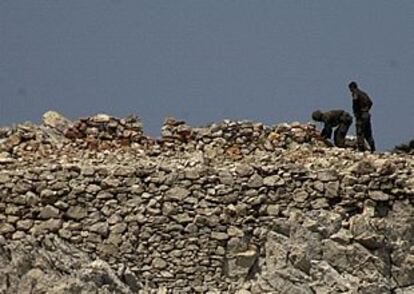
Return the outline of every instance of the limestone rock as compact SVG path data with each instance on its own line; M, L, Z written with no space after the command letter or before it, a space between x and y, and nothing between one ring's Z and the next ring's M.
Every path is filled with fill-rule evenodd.
M62 133L72 125L72 122L59 113L54 111L49 111L45 113L44 112L42 119L43 124L47 126L57 130Z
M387 194L381 191L369 191L369 197L374 200L377 201L386 201L390 199L390 196Z
M85 218L87 216L87 212L86 208L78 206L73 206L68 209L65 215L69 218L73 219L78 220Z
M181 200L183 200L190 195L190 191L187 190L187 189L180 187L175 187L173 188L172 188L167 191L165 196L167 200L183 201Z
M0 224L0 234L5 235L3 234L11 233L15 232L15 227L12 225L7 223L4 223Z
M46 205L41 211L38 218L43 219L58 218L60 212L59 211L57 208L50 205Z
M319 137L319 132L314 125L295 122L269 126L255 122L225 120L194 129L178 119L166 119L160 138L151 138L143 133L141 124L136 117L119 118L104 114L81 118L72 122L49 112L41 125L26 123L0 129L0 293L312 293L410 293L413 284L414 212L414 163L412 155L382 152L372 154L356 152L351 148L329 148Z

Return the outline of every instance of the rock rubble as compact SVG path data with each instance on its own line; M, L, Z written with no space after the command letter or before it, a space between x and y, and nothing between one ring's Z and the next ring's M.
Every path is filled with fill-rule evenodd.
M414 155L414 139L412 140L411 140L407 143L400 144L396 146L395 145L394 152L399 153L405 153L409 154Z
M73 122L54 112L46 114L41 125L26 124L0 129L0 289L0 293L299 293L414 293L414 157L406 154L367 154L348 149L326 148L313 125L296 123L271 126L245 121L225 121L198 128L193 128L173 118L166 119L158 140L145 136L138 118L119 119L106 115L98 115Z

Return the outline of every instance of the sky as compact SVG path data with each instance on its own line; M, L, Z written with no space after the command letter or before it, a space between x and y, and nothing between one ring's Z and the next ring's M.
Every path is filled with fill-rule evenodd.
M354 79L371 97L374 103L372 111L373 130L378 149L387 150L414 137L414 1L361 0L173 0L0 0L0 127L26 121L39 122L43 113L53 109L72 119L103 112L122 117L131 113L137 115L142 119L146 133L158 136L165 117L170 116L185 120L193 127L225 119L244 119L258 121L271 125L282 122L309 122L311 111L341 109L352 112L351 101L347 86ZM349 134L356 134L354 124Z

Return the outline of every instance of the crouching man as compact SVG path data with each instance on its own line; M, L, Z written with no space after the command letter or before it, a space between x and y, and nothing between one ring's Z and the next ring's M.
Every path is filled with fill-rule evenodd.
M345 141L346 135L351 124L353 120L351 115L345 111L341 110L334 110L326 112L322 112L319 110L317 110L312 113L312 119L316 121L324 123L324 127L321 133L322 138L326 140L331 139L332 133L333 128L336 128L334 132L334 142L335 146L343 148L345 147Z

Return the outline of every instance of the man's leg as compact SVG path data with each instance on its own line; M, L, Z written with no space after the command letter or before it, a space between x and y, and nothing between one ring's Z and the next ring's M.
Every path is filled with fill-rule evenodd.
M364 136L368 143L370 147L370 151L373 152L376 150L375 146L375 142L373 138L372 132L372 128L371 123L370 116L369 113L365 120L364 135Z
M364 120L360 118L358 118L356 122L356 128L357 142L357 146L359 151L365 151L365 137L364 124Z
M335 146L342 148L345 146L345 137L343 136L343 132L341 132L342 123L336 129L334 133L334 140Z
M348 131L350 124L348 123L341 123L335 131L334 136L335 145L338 147L345 148L345 143L346 135Z

